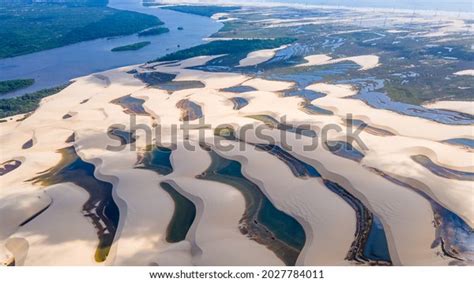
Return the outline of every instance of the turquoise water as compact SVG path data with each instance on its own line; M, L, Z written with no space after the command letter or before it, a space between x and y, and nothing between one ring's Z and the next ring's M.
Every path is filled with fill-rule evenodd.
M357 261L368 262L372 264L380 264L382 265L391 264L391 258L389 253L387 240L383 226L380 220L370 211L365 206L359 199L355 197L337 183L324 179L323 178L324 183L328 189L335 193L350 205L357 212L357 229L355 238L351 250L346 259Z
M373 217L373 221L367 241L365 245L363 253L364 257L377 261L390 261L390 256L388 248L387 240L385 234L383 226L379 218L374 215Z
M409 188L430 202L434 215L434 225L436 229L436 237L431 246L433 248L441 246L444 254L456 260L450 263L456 265L462 265L471 264L474 260L474 230L460 217L451 211L445 208L425 193L424 192L409 185L379 171L378 172L379 174L388 180L398 185Z
M112 195L112 191L113 187L111 183L100 180L95 177L95 166L82 160L77 154L73 146L59 150L63 156L63 160L55 166L36 177L30 180L34 183L39 182L46 186L62 183L73 183L85 190L89 194L89 198L83 205L82 210L82 214L89 219L96 230L99 241L95 256L96 261L101 262L105 260L108 255L110 247L115 237L120 217L120 211Z
M335 193L350 205L357 212L357 229L354 241L351 248L348 253L346 259L361 262L368 262L372 264L391 264L391 260L385 233L383 226L378 218L370 211L365 207L363 203L338 184L323 178L316 168L300 160L278 146L274 145L257 145L257 148L264 150L275 156L286 164L291 170L295 177L310 177L321 178L328 189Z
M188 232L196 216L196 207L191 201L181 194L174 188L170 184L166 183L161 183L160 185L162 189L166 191L172 198L175 204L175 209L171 220L168 226L167 230L167 234L166 238L167 242L174 243L179 242L185 239Z
M170 158L171 156L172 150L168 148L156 146L151 152L147 152L144 157L143 162L146 168L154 171L161 175L167 175L173 172L173 169Z
M256 185L243 176L241 164L237 161L227 160L221 157L220 162L227 163L219 169L215 171L216 174L221 176L238 179L241 185L239 187L245 187L247 191L251 191L250 194L261 201L258 206L260 209L257 216L261 223L270 228L274 232L277 237L281 239L286 243L295 248L300 249L303 247L305 240L304 230L298 222L290 216L275 208L273 204L268 199L260 190Z
M247 99L240 97L234 97L230 99L234 104L233 110L239 110L244 107L248 105L248 103Z
M265 245L271 250L288 265L294 265L299 254L304 245L306 238L304 230L298 221L291 216L276 208L256 184L245 177L242 173L242 167L240 163L236 161L224 158L213 151L210 151L212 162L211 166L202 174L197 176L198 179L214 181L227 184L232 186L241 192L245 199L246 203L246 209L239 223L240 232L261 244Z

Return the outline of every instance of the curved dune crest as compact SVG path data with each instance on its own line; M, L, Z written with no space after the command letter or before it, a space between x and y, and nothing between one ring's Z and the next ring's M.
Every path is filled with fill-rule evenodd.
M463 76L474 76L474 69L469 69L460 71L454 73L454 75Z
M474 102L470 101L437 101L437 102L425 105L423 106L425 107L435 109L441 109L460 112L474 116Z
M293 82L279 81L272 81L264 79L258 78L253 78L242 83L243 86L248 86L252 87L261 91L275 92L287 90L293 87L294 83Z
M271 49L265 49L252 52L247 55L247 57L239 61L239 65L236 67L244 67L253 66L266 62L270 60L275 56L276 52L285 49L288 45L284 45L277 48Z
M317 83L309 86L305 89L326 93L327 96L311 101L312 104L332 111L343 118L349 114L354 118L362 120L372 126L384 129L397 134L403 136L440 141L455 138L472 138L473 135L472 126L466 125L453 126L439 123L417 117L403 115L398 113L387 110L374 108L357 99L346 99L358 93L352 86L344 84L342 85L337 85L322 83ZM423 132L418 129L423 127Z
M297 67L307 67L324 65L340 63L341 62L350 61L360 66L359 71L367 70L372 69L379 66L379 57L375 55L364 55L360 56L346 57L335 59L327 55L311 55L303 58L308 62L294 66Z
M39 215L33 220L19 229L12 237L21 238L27 241L29 246L27 255L23 265L96 265L94 258L94 253L97 247L98 240L93 227L83 215L81 212L83 203L87 200L88 195L82 188L70 183L65 183L48 187L46 193L51 197L53 201L51 205L46 211Z
M352 242L355 229L355 216L353 210L343 201L327 189L318 180L299 180L293 178L288 168L271 155L253 150L242 152L221 152L228 157L237 160L244 158L243 174L256 182L278 209L285 211L297 219L303 227L307 236L305 247L297 263L303 265L316 265L320 264L339 265L347 264L344 259ZM256 168L268 165L272 170L261 170ZM345 223L335 225L331 222Z
M0 203L0 211L2 216L0 236L0 240L4 240L17 230L17 228L23 224L36 214L39 213L45 209L52 203L52 199L46 193L39 191L35 192L25 193L18 193L1 198Z
M172 152L172 162L177 169L166 178L181 190L191 195L190 199L195 203L199 214L199 221L194 223L193 243L200 249L200 255L192 258L193 264L198 265L282 265L281 261L266 248L247 238L236 228L244 209L244 200L242 196L235 188L221 183L196 179L195 176L203 172L210 164L208 153L197 146L196 152L191 152L185 149L182 144L178 144L178 148ZM225 256L229 253L242 253L242 256ZM198 162L187 162L191 159Z

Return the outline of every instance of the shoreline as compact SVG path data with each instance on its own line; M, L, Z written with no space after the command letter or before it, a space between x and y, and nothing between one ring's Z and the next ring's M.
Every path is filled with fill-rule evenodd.
M133 6L139 2L124 2L111 0L107 7L119 10L124 10L157 16L164 24L159 26L170 28L169 33L148 37L147 39L151 44L134 52L111 52L110 49L120 46L138 42L143 39L136 34L109 38L101 38L77 43L11 58L0 59L0 81L23 78L34 78L36 83L31 86L1 95L0 99L17 97L66 83L75 78L95 73L132 65L141 64L173 52L205 43L204 39L210 36L219 30L223 24L209 18L190 14L139 6ZM184 30L177 30L177 26L184 25Z
M372 12L396 13L417 14L423 14L427 15L432 14L442 15L455 17L468 19L474 15L474 11L470 12L465 12L441 10L411 9L371 7L367 6L363 7L356 7L340 5L340 6L331 5L315 4L290 3L276 2L261 2L257 3L253 2L229 1L224 0L217 3L214 1L182 1L164 0L163 3L167 5L193 5L214 6L237 5L244 7L288 7L304 9L324 9L329 10L333 9L338 10L351 10L363 12L371 11Z

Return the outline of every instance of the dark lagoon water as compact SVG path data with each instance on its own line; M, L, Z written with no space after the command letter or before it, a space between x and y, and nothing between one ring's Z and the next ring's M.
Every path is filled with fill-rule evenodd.
M246 209L239 222L239 229L242 234L255 241L266 246L288 265L294 265L300 252L304 245L306 240L306 236L303 228L298 221L291 216L276 208L273 204L255 183L246 178L242 173L242 167L240 163L236 161L224 158L215 152L211 150L209 151L212 161L211 166L203 173L195 178L206 180L214 181L230 185L240 191L245 199L246 205Z
M474 230L460 217L456 214L442 206L424 192L409 185L401 181L378 170L374 170L383 177L396 184L410 189L423 197L430 202L434 215L434 225L436 229L436 237L431 246L433 248L440 246L444 254L454 259L456 259L449 264L458 265L471 265L474 260Z
M326 145L331 152L336 155L359 162L363 159L365 155L358 150L353 147L352 144L346 142L340 141L328 141L327 140Z
M391 261L386 237L382 223L379 218L374 215L373 218L373 222L368 236L366 245L365 245L363 253L364 257L368 258L375 261Z
M203 39L218 31L222 25L209 18L166 10L142 7L138 0L109 0L109 6L113 8L140 12L157 16L165 23L165 27L170 29L170 33L147 37L146 40L151 42L151 44L139 50L126 52L111 52L111 48L143 41L136 34L128 36L92 40L40 52L0 60L0 80L5 80L23 78L33 78L37 81L30 87L4 95L1 98L13 97L63 84L73 78L123 66L143 63L175 51L201 44ZM178 30L178 26L182 26L184 30Z
M96 230L99 243L96 250L95 259L98 262L103 262L107 258L116 233L120 217L120 211L112 195L113 184L97 179L95 175L95 166L82 160L78 155L74 147L67 147L58 151L62 156L62 160L55 166L43 172L39 175L29 180L35 183L39 183L45 186L49 186L61 183L73 183L83 189L89 194L89 199L82 205L82 214L87 217Z
M474 116L467 114L448 110L438 109L431 109L420 106L394 101L382 91L384 81L380 79L372 78L366 79L355 79L338 81L338 83L345 83L354 84L358 86L360 90L358 94L352 97L363 101L374 108L389 110L405 115L418 117L449 125L469 125L474 124Z
M233 109L235 110L239 110L244 107L248 105L248 100L244 98L240 97L234 97L230 99L232 101L234 105Z
M431 172L436 175L444 178L453 179L461 181L474 181L474 173L456 170L444 167L434 163L431 159L426 156L422 155L416 155L411 157L414 161L423 166Z
M474 141L473 139L463 138L457 138L453 139L449 139L444 141L446 143L450 144L459 145L471 148L472 149L474 149Z
M156 172L161 175L167 175L173 172L173 167L170 159L172 152L172 150L168 148L156 146L150 151L145 153L142 163L144 164L144 168L152 170Z
M17 168L21 165L21 161L15 160L10 160L0 164L0 176L2 176L12 171Z
M365 92L363 91L354 97L361 99L371 106L378 109L384 109L389 110L406 115L419 117L445 124L454 125L469 125L474 124L474 119L471 115L447 110L437 109L430 109L420 106L409 104L393 101L384 93L373 91L375 92Z
M187 234L196 216L196 208L194 204L187 198L178 192L173 186L168 183L160 183L161 188L167 192L172 198L175 204L175 209L171 220L167 228L167 234L166 238L167 242L172 243L179 242L185 240Z
M391 260L385 233L383 226L379 219L357 198L352 195L343 187L336 183L326 179L318 172L316 168L297 158L279 146L274 145L257 144L256 148L267 152L273 155L286 164L290 169L295 177L304 178L308 177L313 178L320 178L328 189L340 197L355 210L357 218L357 227L355 237L351 247L346 257L347 260L363 263L386 265L391 264Z
M126 112L131 114L142 115L148 115L148 114L144 108L143 105L145 101L145 100L132 97L129 95L118 98L110 102L120 105L125 111Z

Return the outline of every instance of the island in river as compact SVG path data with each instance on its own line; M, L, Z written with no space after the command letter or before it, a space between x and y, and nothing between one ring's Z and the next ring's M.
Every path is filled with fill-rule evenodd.
M143 42L139 42L127 45L116 47L110 50L113 52L132 51L138 50L145 47L146 46L150 45L152 43L149 41L141 41Z

